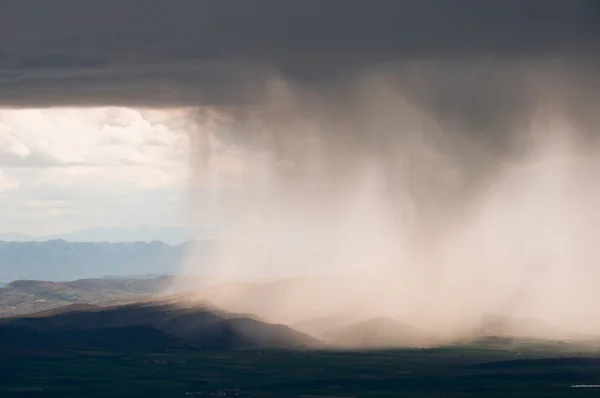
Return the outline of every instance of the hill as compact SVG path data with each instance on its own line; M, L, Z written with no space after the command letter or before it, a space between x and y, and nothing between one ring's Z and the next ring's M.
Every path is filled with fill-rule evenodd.
M176 273L190 251L197 253L209 252L213 245L213 241L191 241L174 247L159 241L149 242L114 243L72 242L58 239L44 242L0 242L0 281L8 282L21 279L57 281L99 277L105 275L121 276L150 274L159 275Z
M0 316L27 314L43 311L58 310L68 305L76 306L91 305L103 305L146 300L175 288L183 290L189 285L199 286L205 283L210 283L210 278L189 276L182 277L172 276L161 276L150 278L116 278L84 279L67 282L57 282L26 280L15 281L0 289Z
M22 280L12 282L0 290L0 316L24 314L53 309L75 303L104 304L145 299L156 295L167 281L164 277L144 280L140 279L126 279L87 279L70 282L57 282Z
M252 318L223 311L208 304L190 305L158 300L148 302L111 307L78 309L50 314L39 314L35 316L5 318L0 320L0 346L48 347L95 348L117 350L148 347L159 348L168 348L178 346L191 346L208 349L237 349L257 347L296 347L315 346L319 344L319 340L283 325L271 324Z

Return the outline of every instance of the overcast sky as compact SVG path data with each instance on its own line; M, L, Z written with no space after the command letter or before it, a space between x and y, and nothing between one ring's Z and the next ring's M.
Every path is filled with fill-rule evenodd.
M214 104L248 100L261 86L260 76L276 70L294 79L322 84L335 78L340 79L383 62L412 59L416 57L458 59L465 57L532 58L547 55L590 59L599 53L600 7L595 0L505 0L501 1L447 0L314 0L292 1L270 0L105 0L101 1L55 0L51 2L34 0L2 0L0 8L0 103L15 106L43 104L144 104L163 105L169 103Z
M188 138L185 133L194 126L185 107L248 104L261 96L268 78L275 74L308 87L326 87L354 77L367 70L399 61L486 59L509 61L548 59L576 63L583 77L580 86L591 89L598 81L596 70L600 48L600 2L592 0L515 0L493 1L471 0L315 0L293 1L271 0L90 0L0 0L0 124L0 231L14 231L38 234L60 232L93 225L176 224L185 223ZM476 98L466 90L463 98L471 104L485 102L485 98ZM516 89L506 94L508 98L515 98ZM166 108L148 112L147 107Z

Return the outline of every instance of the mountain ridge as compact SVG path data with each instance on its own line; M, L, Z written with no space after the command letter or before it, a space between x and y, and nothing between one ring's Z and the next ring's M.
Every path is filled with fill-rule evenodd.
M171 245L177 245L192 240L200 240L211 239L215 237L216 231L212 228L172 227L163 227L140 225L142 226L100 227L91 227L65 233L55 234L35 235L11 232L0 233L0 241L19 242L41 242L59 239L72 242L110 242L114 243L121 242L144 242L161 241Z
M191 252L198 255L199 262L209 254L214 244L213 240L189 241L173 246L161 241L143 242L71 242L59 239L42 242L10 242L0 241L0 281L6 283L19 279L54 281L71 281L77 279L101 277L107 275L116 276L139 275L170 275L178 273L180 266Z
M240 314L230 313L213 307L209 304L198 303L192 306L186 303L158 300L108 307L84 308L72 307L62 311L16 317L0 318L0 345L17 346L30 346L36 344L53 347L85 348L90 347L105 349L170 348L187 345L205 349L240 349L258 347L299 347L316 346L320 344L320 340L285 325L266 322Z

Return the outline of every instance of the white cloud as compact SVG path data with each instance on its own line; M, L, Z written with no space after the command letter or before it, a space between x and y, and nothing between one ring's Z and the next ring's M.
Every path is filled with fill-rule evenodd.
M16 190L18 189L18 185L14 182L7 178L2 171L1 169L0 171L0 192L4 192Z
M179 212L163 206L183 206L182 202L165 204L164 195L181 195L186 188L189 176L188 153L189 147L187 130L193 121L186 109L160 110L143 110L124 108L107 107L98 108L0 109L0 192L19 189L19 197L4 196L4 210L0 210L0 225L5 229L11 229L9 221L24 230L16 215L27 218L27 223L44 222L44 217L52 216L57 230L66 229L66 225L60 227L60 220L69 217L69 226L96 224L99 218L91 219L92 215L104 214L102 221L118 225L119 221L146 223L145 217L160 222L156 214L149 214L160 205L166 215ZM130 198L145 202L139 212L131 212ZM173 223L165 218L164 224Z
M126 108L100 108L80 109L61 108L55 109L0 110L0 163L7 167L23 167L39 169L32 178L28 176L29 182L33 185L53 184L63 186L94 180L94 185L101 186L116 182L128 183L131 188L138 188L182 185L186 178L188 141L186 132L179 126L169 126L169 110L151 112L154 117L150 122L143 117L150 113ZM161 123L155 121L162 112ZM176 111L171 111L176 115L181 115Z
M106 166L124 163L138 163L148 165L159 165L170 159L182 157L187 149L187 136L180 126L168 126L169 109L163 111L165 120L161 123L145 120L141 111L127 108L87 108L81 109L63 108L49 109L0 110L0 146L2 153L27 159L36 153L45 158L56 160L58 165L83 165Z
M72 202L64 200L28 200L23 203L23 207L30 209L36 209L47 210L57 208L66 208L72 206Z

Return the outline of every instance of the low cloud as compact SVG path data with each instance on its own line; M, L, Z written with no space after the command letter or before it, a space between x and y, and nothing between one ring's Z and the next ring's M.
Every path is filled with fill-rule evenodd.
M18 188L18 184L14 182L7 178L1 170L0 171L0 193L17 190Z

